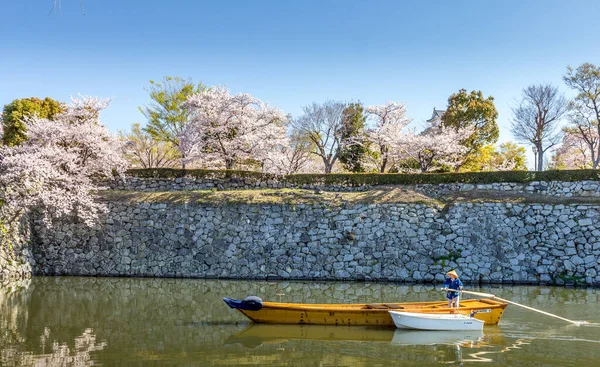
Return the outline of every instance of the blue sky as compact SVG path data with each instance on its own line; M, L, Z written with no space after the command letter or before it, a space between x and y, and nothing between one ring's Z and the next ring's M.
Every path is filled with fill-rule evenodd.
M62 14L48 14L53 0L3 1L0 28L0 105L17 98L36 96L66 100L77 93L114 98L102 119L112 131L127 130L133 122L145 122L137 107L148 102L146 88L149 80L168 75L190 77L209 85L226 85L234 92L247 92L294 115L300 114L302 106L314 101L335 100L359 100L366 104L379 104L391 99L406 102L409 115L418 124L429 118L433 107L444 108L449 95L461 88L480 90L496 98L502 141L513 140L509 130L510 108L516 103L522 89L532 83L550 81L572 96L561 80L567 65L576 66L584 62L600 63L600 48L598 44L600 1L521 0L485 1L300 1L84 0L84 16L77 0L62 0Z

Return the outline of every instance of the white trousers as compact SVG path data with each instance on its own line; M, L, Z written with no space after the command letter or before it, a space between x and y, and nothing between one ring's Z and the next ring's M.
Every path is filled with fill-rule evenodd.
M458 296L454 298L448 301L452 301L450 302L455 303L457 308L459 307L459 301L460 297Z

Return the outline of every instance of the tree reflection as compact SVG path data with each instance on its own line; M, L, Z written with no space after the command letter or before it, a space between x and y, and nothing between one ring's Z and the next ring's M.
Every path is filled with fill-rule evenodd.
M51 338L51 332L49 328L45 328L40 338L41 354L35 354L19 344L14 344L1 350L1 363L5 366L91 366L96 364L90 354L93 352L103 350L107 344L106 342L97 343L92 329L85 329L82 334L76 337L70 346L65 342L60 342Z

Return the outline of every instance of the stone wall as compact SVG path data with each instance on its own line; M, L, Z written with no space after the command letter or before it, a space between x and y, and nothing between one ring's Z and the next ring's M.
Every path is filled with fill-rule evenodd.
M597 181L578 181L574 182L562 181L534 181L527 183L506 183L472 184L462 183L431 185L433 184L414 185L409 187L412 189L434 197L438 197L453 192L460 192L477 190L480 191L501 191L518 194L523 194L532 193L558 197L600 197L600 183Z
M268 279L376 280L381 281L440 282L447 270L456 268L464 282L523 284L576 284L600 285L600 205L546 205L503 203L455 203L444 208L419 204L347 204L342 206L314 205L214 205L112 202L102 224L91 229L77 223L65 223L47 231L40 225L36 225L33 250L36 262L35 273L47 275L138 276Z
M27 217L22 217L18 220L5 222L0 220L0 283L6 282L11 280L20 279L31 277L33 258L30 247L30 240L31 234L29 222Z
M271 188L289 188L320 189L330 191L361 191L374 188L370 186L346 186L342 185L326 186L317 184L295 185L274 179L268 180L260 180L256 178L235 178L223 179L186 177L180 178L145 178L129 177L124 181L116 181L108 183L109 188L115 190L140 191L149 192L195 190L225 190ZM587 197L600 197L600 183L596 181L580 181L574 182L552 181L534 181L527 183L502 183L480 184L457 183L453 184L438 184L396 185L404 188L417 191L435 197L454 192L475 190L484 191L504 191L514 193L534 193L560 197L582 196Z

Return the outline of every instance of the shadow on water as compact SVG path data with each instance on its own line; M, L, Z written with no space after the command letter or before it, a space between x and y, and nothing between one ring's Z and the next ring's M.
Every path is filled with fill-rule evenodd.
M539 287L501 287L476 289L576 320L588 320L590 324L577 327L509 305L499 326L484 328L483 335L452 333L407 332L384 328L307 325L255 325L223 303L222 297L242 298L254 294L266 300L313 303L343 302L354 303L403 301L434 301L444 297L433 285L407 285L375 283L230 281L189 279L77 278L41 277L0 287L0 366L43 365L197 365L236 366L241 364L290 366L305 365L365 366L388 366L401 359L403 365L427 366L433 364L468 365L490 360L495 365L561 366L594 364L600 357L600 318L596 311L600 296L598 289L574 289Z

